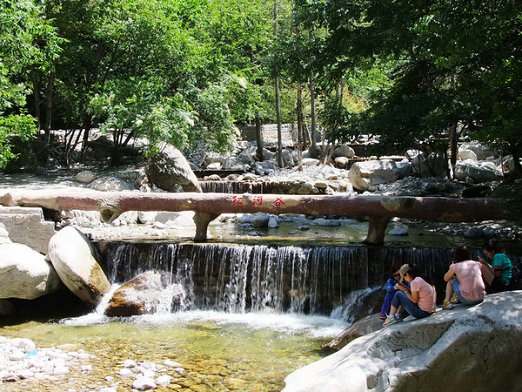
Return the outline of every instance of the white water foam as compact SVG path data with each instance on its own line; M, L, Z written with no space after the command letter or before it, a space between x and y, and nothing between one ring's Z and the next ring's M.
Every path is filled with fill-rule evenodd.
M282 314L265 312L233 313L214 311L194 310L196 311L185 311L174 313L160 313L122 318L111 318L99 313L94 312L84 316L62 320L62 324L70 326L85 326L115 322L124 322L140 324L158 325L175 323L188 324L192 322L210 322L220 325L243 325L250 329L268 329L287 334L307 333L314 337L333 337L340 333L348 326L346 322L326 316L296 314L290 313Z

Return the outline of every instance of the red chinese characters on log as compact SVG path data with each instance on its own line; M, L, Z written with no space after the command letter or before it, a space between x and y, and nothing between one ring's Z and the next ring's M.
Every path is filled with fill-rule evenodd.
M233 198L232 205L235 206L243 206L243 196L234 196Z
M285 204L281 197L279 197L271 204L275 207L280 207L284 204Z

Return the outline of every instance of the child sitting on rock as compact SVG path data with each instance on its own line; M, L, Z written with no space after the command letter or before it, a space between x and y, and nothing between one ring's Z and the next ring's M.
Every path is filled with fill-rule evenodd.
M394 286L398 283L400 276L399 271L399 267L396 265L392 265L390 271L391 275L389 279L387 280L385 289L386 291L383 304L382 305L380 314L380 318L384 320L390 312L392 298L397 291Z

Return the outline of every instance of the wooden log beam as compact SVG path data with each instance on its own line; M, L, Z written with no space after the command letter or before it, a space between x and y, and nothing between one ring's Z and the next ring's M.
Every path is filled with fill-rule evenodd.
M6 206L37 206L55 210L98 210L105 221L110 222L126 211L195 211L200 213L197 239L207 238L203 233L211 220L223 213L256 213L261 212L278 215L288 213L294 213L310 215L332 215L348 217L369 217L371 230L367 239L367 243L381 243L384 237L384 230L389 219L393 217L446 222L468 222L488 220L499 220L512 218L506 203L498 199L470 198L466 199L433 197L350 196L342 195L287 195L265 194L222 194L200 193L147 193L127 191L121 192L103 192L74 188L69 189L13 190L0 191L0 204Z

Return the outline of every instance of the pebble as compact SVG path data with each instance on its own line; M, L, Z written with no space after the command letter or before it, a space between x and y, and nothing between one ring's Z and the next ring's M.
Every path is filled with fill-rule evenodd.
M137 366L136 362L132 360L126 360L123 362L123 366L126 368L133 368Z
M153 379L146 377L140 376L142 377L139 377L133 382L132 387L138 390L142 391L156 388L157 386Z
M172 377L171 377L167 375L165 375L158 377L156 380L156 382L158 385L166 387L167 386L171 383Z
M32 380L30 379L40 380L49 378L53 376L62 376L70 372L69 365L76 365L80 358L87 360L94 357L84 351L74 351L66 353L59 349L53 348L37 348L35 343L32 340L24 338L8 338L0 335L0 384L4 381ZM92 370L92 366L87 364L81 366L82 371L88 371Z
M118 375L121 377L129 377L133 375L134 373L129 369L125 368L118 371Z
M177 362L173 361L169 359L168 359L163 362L163 364L166 366L172 368L182 368L183 366L183 365Z
M56 348L37 348L35 343L28 339L22 339L18 338L12 339L0 336L0 385L4 382L19 382L23 380L59 380L59 377L70 374L73 368L85 373L94 371L93 365L81 362L95 357L82 350L65 352ZM161 365L151 362L143 362L137 363L130 358L120 363L123 367L114 373L122 378L133 377L132 388L139 391L150 390L160 387L170 387L177 386L171 382L180 381L165 373L169 371L179 375L185 375L185 370L182 364L166 358ZM115 377L107 376L103 379L112 385L108 387L96 386L81 391L117 392L116 386L119 382L114 385ZM76 392L76 389L69 388L66 392ZM164 374L157 377L156 373Z

